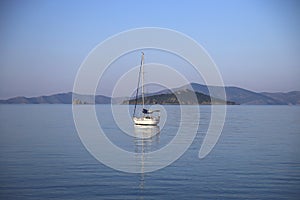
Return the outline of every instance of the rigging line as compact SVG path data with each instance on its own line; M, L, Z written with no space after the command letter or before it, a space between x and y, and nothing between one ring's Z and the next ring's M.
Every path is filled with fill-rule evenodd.
M136 108L137 104L138 94L140 82L142 64L143 61L141 60L140 70L139 71L138 86L136 92L135 104L134 108L133 117L135 116Z

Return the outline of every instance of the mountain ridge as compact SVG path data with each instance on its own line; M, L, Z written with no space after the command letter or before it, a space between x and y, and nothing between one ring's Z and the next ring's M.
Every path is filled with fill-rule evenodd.
M84 103L89 104L93 101L93 97L88 95L79 95L71 92L67 92L69 93L60 93L51 95L34 97L27 97L21 96L12 98L5 100L0 100L0 104L72 104L74 99L73 98L73 94L74 94L74 98L80 99L83 105ZM103 95L96 95L95 98L95 103L98 104L110 104L111 100L111 98Z
M295 95L294 99L289 93L281 93L288 97L285 99L276 98L272 97L272 93L267 93L270 95L267 95L263 93L256 92L249 90L233 86L225 86L226 98L227 101L232 101L238 104L245 105L296 105L300 104L300 91L294 91L295 93L299 93L299 95ZM192 84L181 86L183 87L176 88L180 90L187 88L192 88L195 92L199 92L207 95L209 94L209 90L215 91L216 94L218 94L218 90L223 90L223 87L219 86L208 86L197 83L190 83ZM220 96L216 95L215 98L223 98ZM299 103L294 103L297 102Z
M217 104L221 105L223 104L236 105L236 103L219 99L213 98L204 94L190 90L186 89L188 90L179 90L173 93L163 94L159 94L147 96L144 99L145 104L149 104L149 105L154 104L169 105L167 104L176 105L206 105ZM142 104L142 99L140 96L137 100L133 99L123 101L123 104L135 104L135 102L138 104Z
M249 90L233 86L225 86L226 97L227 95L226 101L235 102L236 104L247 105L300 105L300 91L282 92L270 93L272 92L256 92ZM74 94L71 92L66 93L61 93L50 95L46 95L35 97L26 97L22 96L10 98L5 100L0 100L0 104L70 104L74 103L79 104L90 104L94 103L94 97L90 95L84 95ZM220 86L207 86L202 84L196 83L192 83L176 88L170 89L166 89L144 95L147 97L157 95L170 94L178 91L191 90L220 100L224 100L218 91L225 89ZM103 95L95 95L95 103L98 104L119 104L126 100L133 99L128 97L124 98L116 97L118 98L113 98ZM209 90L214 91L215 96L211 95L210 94Z

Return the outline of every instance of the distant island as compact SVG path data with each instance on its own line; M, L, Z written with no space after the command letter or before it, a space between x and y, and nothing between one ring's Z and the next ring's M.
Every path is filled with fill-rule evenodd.
M213 99L215 104L224 104L235 105L236 103L235 102L220 100L222 99L217 99L204 94L198 92L194 92L190 90L186 89L187 90L180 90L173 92L175 93L159 94L147 96L145 98L145 104L151 105L153 104L170 105L179 105L177 104L186 105L208 105L212 104L211 100ZM135 104L136 100L134 99L130 99L132 100L127 100L122 103L124 104ZM142 104L142 99L140 96L137 100L137 104Z
M237 104L244 105L300 105L300 91L295 91L284 93L273 93L265 92L259 93L237 87L225 87L225 91L227 97L226 101L219 96L209 96L209 90L217 91L224 88L217 86L208 86L196 83L192 83L178 88L162 90L157 92L146 95L146 104L172 104L177 105L179 102L176 96L177 95L181 100L180 104L193 105L198 104L203 105L207 105L211 103L211 97L219 104L226 104L233 105ZM4 100L0 100L0 104L73 104L120 104L133 104L133 99L128 97L124 98L113 98L102 95L96 95L94 101L94 97L76 94L70 92L66 93L54 94L49 96L29 97L16 97ZM194 93L197 97L197 102L193 102L191 99L191 93ZM138 99L139 104L142 99Z

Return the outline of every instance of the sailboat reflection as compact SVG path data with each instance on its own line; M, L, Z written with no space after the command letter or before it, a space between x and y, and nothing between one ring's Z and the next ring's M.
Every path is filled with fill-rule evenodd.
M141 191L144 189L145 177L144 169L145 165L146 160L147 162L147 157L146 153L150 152L154 150L155 146L158 146L159 142L160 132L160 127L158 126L147 126L135 125L134 128L134 135L135 151L137 160L139 160L140 171L140 175L141 174L139 187ZM146 164L150 164L152 163L148 163Z

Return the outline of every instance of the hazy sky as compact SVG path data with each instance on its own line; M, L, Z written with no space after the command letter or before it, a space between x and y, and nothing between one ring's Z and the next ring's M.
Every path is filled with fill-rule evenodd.
M77 70L86 56L96 45L110 36L129 29L141 27L162 27L176 30L190 36L205 48L218 66L226 85L233 85L256 91L285 91L300 90L300 37L300 5L299 1L260 0L238 1L140 1L67 1L51 0L47 1L39 0L26 1L2 0L0 4L0 99L16 96L33 96L72 91L73 85Z

